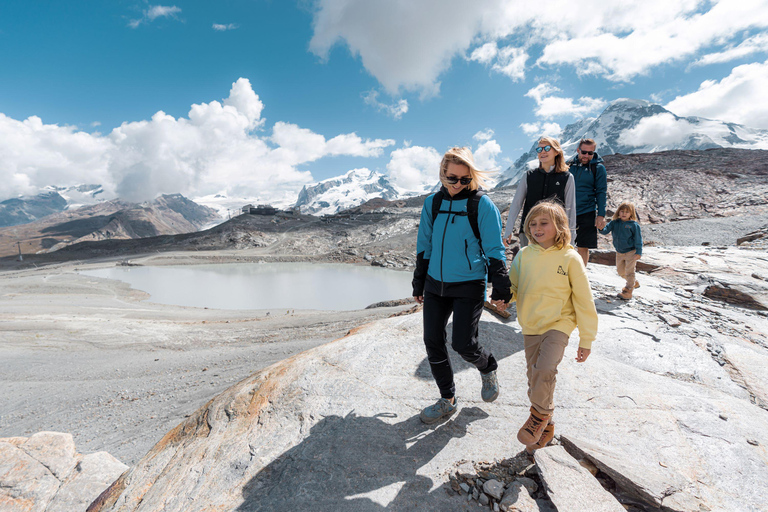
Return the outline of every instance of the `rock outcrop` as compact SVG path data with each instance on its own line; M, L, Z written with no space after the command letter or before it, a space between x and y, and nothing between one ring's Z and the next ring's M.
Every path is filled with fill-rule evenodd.
M453 355L460 410L452 419L430 428L418 420L418 411L438 397L421 342L421 315L398 316L356 329L344 338L308 351L265 369L216 397L173 430L94 502L88 511L298 510L310 507L317 511L372 510L465 510L468 495L459 496L451 487L457 460L501 461L521 452L514 436L527 415L524 353L519 325L484 312L481 322L481 342L499 358L500 399L490 405L480 401L480 377L475 369ZM572 455L588 460L600 470L601 481L610 481L616 501L627 495L651 508L686 512L694 510L761 510L765 505L763 493L768 483L768 411L764 370L768 354L768 320L756 312L712 301L701 295L681 290L661 271L642 276L643 285L629 304L611 299L622 281L608 266L588 266L600 315L600 331L587 364L574 363L576 342L572 339L559 370L556 398L557 435ZM573 465L558 446L536 454L547 487L555 490ZM487 479L477 499L496 500L503 488ZM676 328L658 317L659 311L682 320ZM648 260L664 255L649 248ZM594 510L588 504L567 510Z
M72 435L54 432L41 432L28 437L0 438L0 509L4 512L69 512L85 510L92 501L124 472L129 468L107 453L101 452L84 455L77 453Z

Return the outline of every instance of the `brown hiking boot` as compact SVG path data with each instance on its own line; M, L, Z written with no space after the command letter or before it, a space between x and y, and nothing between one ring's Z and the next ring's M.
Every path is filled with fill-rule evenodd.
M543 448L554 438L555 426L554 422L551 418L549 422L544 429L542 435L538 442L532 445L526 446L526 451L528 454L532 454L538 449Z
M628 300L632 299L632 296L633 290L629 288L626 287L622 289L621 293L617 294L617 297L623 300Z
M528 419L518 432L517 439L523 444L527 446L536 444L541 439L543 432L549 421L552 415L542 415L532 407L530 409L530 415Z

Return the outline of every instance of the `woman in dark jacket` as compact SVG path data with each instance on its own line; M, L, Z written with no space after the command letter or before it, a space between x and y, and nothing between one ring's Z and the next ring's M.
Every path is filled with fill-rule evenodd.
M561 203L566 211L573 241L576 239L576 218L575 183L565 159L563 151L558 141L550 137L541 137L536 149L539 165L536 169L530 170L525 175L518 183L516 192L510 208L504 235L505 243L510 244L518 214L522 211L519 234L520 247L525 247L528 243L522 228L525 224L526 217L531 208L540 201L547 199L554 199Z
M506 257L501 235L501 218L498 210L488 196L479 191L484 182L485 173L476 168L470 149L454 147L445 154L440 167L441 190L435 203L435 193L427 197L422 211L417 242L417 262L413 282L413 294L417 302L423 303L424 339L431 370L442 396L438 401L421 412L421 420L426 423L434 423L455 413L457 409L453 371L448 357L446 327L449 317L453 314L452 348L480 371L482 382L481 397L488 402L495 400L499 394L496 374L497 362L491 353L478 344L478 325L484 303L488 277L493 285L492 302L502 309L511 298L510 284L505 263Z

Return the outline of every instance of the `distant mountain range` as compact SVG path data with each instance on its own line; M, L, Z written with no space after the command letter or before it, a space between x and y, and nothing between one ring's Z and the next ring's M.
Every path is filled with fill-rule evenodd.
M748 149L768 149L768 130L753 129L742 125L697 117L679 117L660 105L641 100L622 99L612 102L597 118L587 118L569 125L558 135L553 135L559 140L567 158L574 157L579 141L583 138L591 138L597 142L597 151L599 155L649 153L671 150L698 150L730 147ZM539 143L535 140L528 152L522 155L500 177L496 187L514 185L529 168L538 165L535 150Z
M49 215L69 209L74 209L86 204L92 204L99 201L98 197L103 191L101 185L81 185L72 187L47 187L46 191L34 196L13 198L0 202L0 227L5 227L29 223Z
M373 171L355 169L342 176L325 180L313 185L304 186L299 194L295 207L299 208L302 213L317 214L331 214L357 206L364 203L373 198L381 198L387 200L399 199L399 193L384 174Z
M10 204L18 211L30 215L44 212L45 205L50 203L49 209L60 209L33 221L0 228L0 256L15 254L20 247L22 253L34 253L42 251L54 251L66 246L85 241L96 241L114 239L132 239L195 232L216 224L223 220L216 210L196 203L179 194L163 195L150 202L140 204L123 202L119 200L104 201L71 209L62 209L63 196L53 190L32 198L28 198Z

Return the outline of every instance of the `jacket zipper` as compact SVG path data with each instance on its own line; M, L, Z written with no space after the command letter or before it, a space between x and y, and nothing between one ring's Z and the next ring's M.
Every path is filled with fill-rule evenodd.
M440 296L443 296L444 292L443 262L444 256L444 244L447 231L448 223L448 218L447 220L444 229L441 242L440 270L441 291ZM448 212L450 218L450 212L452 212L452 198L449 198L449 208Z
M468 256L468 242L465 238L465 256L467 260L470 272L472 269L470 260Z

